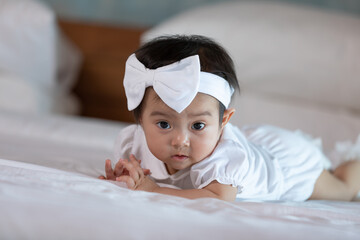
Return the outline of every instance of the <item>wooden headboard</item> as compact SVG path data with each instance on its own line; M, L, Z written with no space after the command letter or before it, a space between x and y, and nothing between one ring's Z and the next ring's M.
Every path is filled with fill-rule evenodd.
M108 26L90 23L82 23L59 20L59 25L63 32L81 51L83 58L83 62L78 81L74 89L74 93L79 97L82 106L81 115L91 117L130 122L134 121L131 113L128 112L126 105L126 99L122 83L124 72L125 62L128 56L138 48L140 43L140 35L147 29L135 28L124 28L116 26Z

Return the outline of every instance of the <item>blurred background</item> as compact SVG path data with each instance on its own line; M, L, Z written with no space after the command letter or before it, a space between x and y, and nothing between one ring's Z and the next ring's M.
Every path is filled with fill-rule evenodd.
M181 1L175 0L92 0L41 0L51 6L61 18L74 20L98 22L116 25L150 27L160 23L166 19L171 17L183 11L209 4L222 2L237 1L235 0L183 0ZM360 0L277 0L277 2L287 2L311 6L360 15ZM260 0L251 0L254 2ZM272 2L275 0L266 0Z
M251 79L260 72L250 72L247 76L245 70L252 70L248 63L241 62L246 51L251 56L258 57L269 62L278 62L281 67L292 59L298 59L288 69L297 68L300 72L292 72L290 78L300 76L307 79L303 72L311 72L307 67L318 66L313 77L327 79L332 76L342 76L358 68L359 64L351 59L358 59L358 46L353 44L358 39L360 10L360 0L270 0L266 1L192 0L20 0L0 0L0 111L5 110L42 114L58 114L77 115L128 122L133 122L133 117L127 110L122 80L126 58L144 41L161 33L180 32L202 33L215 38L227 48L239 52L239 58L234 54L239 67L238 72L246 74L241 79ZM321 104L333 101L320 96L329 96L329 92L321 90L323 95L313 92L307 83L302 93L309 93L304 102L316 100ZM327 76L321 75L329 69L337 69L337 60L325 65L326 59L336 59L340 56L344 59L339 75L329 72ZM252 41L265 38L259 35L253 35L259 27L252 28L251 24L262 22L261 31L272 38L265 44L261 41ZM236 6L246 11L231 11L231 4L239 3L258 3L255 8ZM299 60L296 54L314 51L325 53L320 59L309 55ZM350 111L354 111L354 99L341 100ZM237 18L248 24L237 31L235 22ZM288 89L284 89L283 94L277 94L278 88L274 91L278 98L287 97ZM236 47L229 37L233 32L239 43ZM279 51L283 52L286 59L280 64ZM291 84L298 92L301 80ZM259 56L259 49L265 46L269 48L261 50L267 56ZM328 39L334 39L337 47L330 46ZM288 48L279 49L285 46L280 39L287 39ZM278 72L273 76L275 83L279 78L279 69L275 67ZM263 84L262 94L272 87ZM203 9L210 9L213 15L207 15ZM302 43L307 41L308 50L304 50ZM289 57L295 47L300 51ZM210 6L219 6L219 14ZM266 22L273 22L275 26L264 26ZM332 90L340 88L336 85L331 85ZM275 20L274 16L282 16L281 20ZM286 86L278 82L273 86ZM194 24L186 20L188 15ZM269 72L263 72L264 76L269 76ZM255 87L244 85L251 90ZM251 82L257 83L260 77ZM266 32L273 27L273 32ZM196 23L199 28L192 27ZM307 36L302 40L299 36ZM295 91L295 99L299 98ZM318 61L315 65L313 59ZM247 44L256 43L252 46ZM331 32L334 27L336 31Z
M133 122L133 116L127 109L127 103L123 87L123 79L126 60L141 44L157 36L167 34L200 34L212 38L223 46L233 58L241 90L240 98L237 94L231 103L238 110L231 120L233 124L240 126L250 124L270 124L293 130L298 129L322 139L325 151L333 149L335 142L350 139L354 141L360 132L360 0L232 0L69 0L0 0L0 137L4 136L4 149L8 149L8 136L23 134L30 139L39 134L46 139L47 135L56 136L63 129L65 133L60 135L66 139L78 131L86 133L94 131L94 127L85 128L87 120L100 122L105 127L109 122L119 124ZM97 139L86 134L84 140ZM74 121L76 127L67 126Z

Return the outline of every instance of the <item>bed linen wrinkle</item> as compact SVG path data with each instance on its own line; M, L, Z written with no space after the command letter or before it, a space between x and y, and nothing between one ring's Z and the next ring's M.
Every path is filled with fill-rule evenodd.
M152 228L144 227L144 233L135 236L147 237L151 236L155 237L156 226L165 224L166 228L163 236L171 235L171 231L176 231L175 226L182 226L182 229L188 229L188 235L185 231L182 236L196 236L200 239L211 239L215 236L220 238L225 236L229 239L238 239L239 234L251 233L251 237L264 238L264 234L259 230L272 229L274 239L283 236L285 224L287 231L299 232L307 229L309 236L315 234L322 239L334 239L342 237L353 239L360 233L359 227L360 221L360 208L359 204L352 205L343 210L338 208L336 204L348 206L348 203L330 203L334 205L329 207L327 202L318 202L296 203L274 202L243 202L229 203L214 199L206 199L190 200L153 193L139 192L133 191L81 174L30 164L7 160L0 160L0 187L1 191L0 206L3 216L8 219L2 226L1 236L12 236L5 227L12 229L22 225L34 227L30 228L23 228L19 231L20 237L31 234L39 239L46 239L50 233L46 231L40 231L36 226L50 224L49 230L55 232L62 237L70 237L74 234L87 236L89 239L116 234L113 229L136 229L137 221L141 220L143 224L148 224ZM121 217L117 222L106 218L109 213L129 218L125 223ZM59 229L72 229L72 233L68 232L59 232ZM19 177L11 172L18 172L28 177ZM6 209L16 209L23 210L9 213ZM85 234L87 227L94 229L90 233ZM125 231L125 236L134 237L129 231ZM293 236L289 239L302 239L302 237ZM99 217L105 220L99 225ZM14 219L21 219L21 225ZM58 216L50 220L49 216ZM222 235L223 231L228 234ZM102 230L105 226L106 231Z

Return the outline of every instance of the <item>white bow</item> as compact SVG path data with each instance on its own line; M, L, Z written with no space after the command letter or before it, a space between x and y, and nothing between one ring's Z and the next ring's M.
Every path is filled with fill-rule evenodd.
M178 62L155 69L147 69L136 57L133 53L128 59L126 63L124 82L124 86L127 99L128 108L130 111L136 108L141 102L144 96L145 90L147 87L152 86L157 95L170 107L179 113L181 113L193 100L198 92L200 81L200 61L198 55L191 56L183 59Z
M152 86L154 90L164 103L179 113L181 113L193 100L198 92L207 94L217 99L227 108L230 103L232 95L234 91L226 80L214 74L206 72L201 72L199 56L197 55L191 56L174 63L155 69L147 69L136 57L133 53L128 59L126 63L124 82L124 86L127 99L127 104L130 111L136 108L141 102L144 96L146 87Z

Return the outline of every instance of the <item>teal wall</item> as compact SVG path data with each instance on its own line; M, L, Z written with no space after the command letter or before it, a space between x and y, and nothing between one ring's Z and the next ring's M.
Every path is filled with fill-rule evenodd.
M230 0L40 0L50 5L56 12L62 18L75 20L100 22L114 24L138 26L152 26L184 10L210 3L226 1L232 1ZM310 5L322 8L351 13L360 16L360 0L279 0L277 1L294 2L300 4Z

